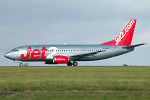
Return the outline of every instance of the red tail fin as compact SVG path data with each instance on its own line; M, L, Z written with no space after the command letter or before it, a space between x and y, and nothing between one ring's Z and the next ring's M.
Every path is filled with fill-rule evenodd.
M129 22L125 27L115 39L111 41L104 43L100 44L103 45L131 45L133 35L136 23L136 20L134 19L130 20Z

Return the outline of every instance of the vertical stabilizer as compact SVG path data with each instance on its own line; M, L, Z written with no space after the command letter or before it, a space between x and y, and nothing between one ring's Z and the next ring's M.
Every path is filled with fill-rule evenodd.
M131 45L133 35L136 23L136 21L137 20L133 19L132 20L131 19L125 27L115 39L111 41L100 44L102 45Z

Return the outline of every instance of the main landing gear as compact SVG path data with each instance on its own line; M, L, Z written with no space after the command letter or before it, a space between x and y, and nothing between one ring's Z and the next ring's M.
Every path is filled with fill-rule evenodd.
M77 66L78 64L78 63L74 61L73 64L73 66Z
M73 61L73 63L69 62L68 61L67 66L73 66L71 65L76 66L79 64L77 62Z

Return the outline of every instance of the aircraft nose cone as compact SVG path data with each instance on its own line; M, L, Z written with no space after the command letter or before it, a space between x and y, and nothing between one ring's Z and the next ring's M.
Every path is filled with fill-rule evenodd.
M10 58L10 53L6 53L4 56L7 58Z

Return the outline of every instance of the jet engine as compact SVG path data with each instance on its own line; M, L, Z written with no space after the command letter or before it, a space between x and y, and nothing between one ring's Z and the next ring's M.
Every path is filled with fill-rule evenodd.
M56 55L58 56L54 56L53 59L53 63L68 63L68 57L66 56Z
M64 56L58 55L53 57L53 61L46 61L45 64L53 64L64 63L68 63L68 61L69 61L67 56Z

